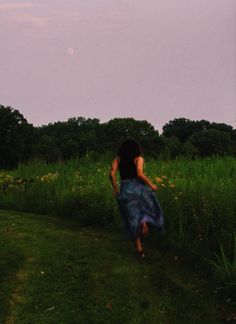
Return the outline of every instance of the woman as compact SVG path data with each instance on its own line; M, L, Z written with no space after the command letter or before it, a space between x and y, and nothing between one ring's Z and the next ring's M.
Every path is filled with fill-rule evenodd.
M117 157L113 160L110 172L109 174L112 185L118 204L122 218L131 237L134 241L136 249L140 257L144 258L145 256L141 240L141 236L147 236L149 230L148 226L151 224L160 228L164 225L164 221L161 208L157 199L155 192L157 188L143 172L144 160L141 153L141 148L137 141L129 138L124 141L119 148ZM119 169L121 184L119 189L116 178L116 173Z

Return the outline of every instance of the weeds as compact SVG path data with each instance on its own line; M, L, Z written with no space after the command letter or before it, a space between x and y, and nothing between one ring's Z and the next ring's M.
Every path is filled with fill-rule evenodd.
M222 243L220 241L219 246L219 253L215 255L215 261L210 261L210 263L213 267L215 274L215 275L219 281L224 282L231 282L235 287L236 277L236 234L234 233L235 234L231 235L230 234L228 254L225 250Z
M236 226L236 219L235 215L236 205L235 195L236 191L236 160L229 157L217 158L197 159L193 161L182 159L171 161L150 160L145 162L146 173L158 186L157 196L164 212L166 227L166 234L173 241L172 246L180 250L186 249L200 260L215 256L212 265L217 279L230 282L235 279L235 255L236 251L234 235L234 256L228 254L225 243L225 236L231 233ZM77 218L80 224L107 226L117 226L120 222L119 214L108 177L110 162L107 158L100 156L96 161L88 157L55 164L35 163L20 166L11 173L0 172L0 208L12 209L43 214L52 214L69 218ZM220 247L217 251L218 242L220 242Z

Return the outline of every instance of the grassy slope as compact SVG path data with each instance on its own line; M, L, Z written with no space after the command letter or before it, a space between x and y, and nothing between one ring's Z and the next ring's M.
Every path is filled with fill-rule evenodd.
M0 323L77 323L198 323L220 323L218 311L207 283L200 279L172 256L168 255L161 255L161 250L150 244L147 248L148 255L146 260L137 259L130 243L123 239L122 233L89 228L81 228L74 223L53 217L6 211L1 210L0 216Z

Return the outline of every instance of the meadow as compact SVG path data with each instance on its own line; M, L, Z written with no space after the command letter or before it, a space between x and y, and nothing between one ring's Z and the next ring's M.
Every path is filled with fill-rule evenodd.
M179 259L189 264L195 269L200 269L205 277L210 279L230 298L235 290L236 272L236 159L230 157L220 158L210 158L193 160L179 159L171 161L166 161L149 159L146 161L145 172L158 186L157 195L163 210L166 224L164 233L160 235L154 231L150 244L156 245L164 251L169 251ZM17 169L10 172L0 171L0 208L41 214L43 218L48 214L76 221L79 225L84 226L102 227L110 231L122 231L118 210L110 185L108 175L111 160L105 156L92 157L88 156L81 159L77 159L55 164L47 164L40 162L19 165Z
M16 323L53 324L58 323L62 324L75 323L107 324L114 323L141 324L145 323L156 324L210 323L219 324L223 321L232 321L236 318L232 306L227 302L218 302L217 293L211 286L207 280L203 280L198 271L193 271L170 253L165 253L160 248L148 241L147 257L144 261L136 257L132 250L132 246L125 241L119 231L109 231L101 228L88 226L84 227L80 226L78 222L52 216L43 217L37 214L0 210L0 323L9 324Z

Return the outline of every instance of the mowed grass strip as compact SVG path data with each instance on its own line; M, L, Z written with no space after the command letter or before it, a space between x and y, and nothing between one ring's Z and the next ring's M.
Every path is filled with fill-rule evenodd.
M125 240L122 232L110 232L106 230L90 228L80 228L78 224L55 217L0 210L0 323L130 323L220 323L219 315L208 285L175 260L169 255L162 255L161 249L152 245L147 246L147 260L141 260L137 258L130 243Z

